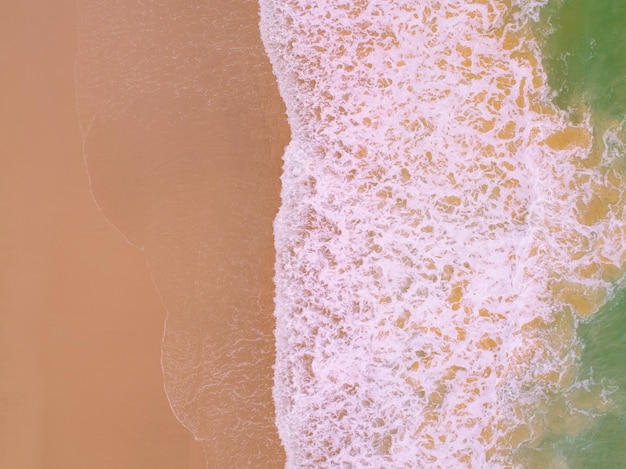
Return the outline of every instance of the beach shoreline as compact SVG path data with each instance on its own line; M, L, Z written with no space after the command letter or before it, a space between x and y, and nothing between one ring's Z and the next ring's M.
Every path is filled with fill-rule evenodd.
M143 254L168 315L162 345L162 364L167 395L175 416L202 444L210 467L283 467L285 458L274 423L274 406L272 395L274 352L274 270L273 223L280 201L281 156L290 136L285 113L258 31L258 7L254 1L240 2L235 9L227 0L196 8L169 2L148 8L136 4L110 9L102 2L84 2L79 6L77 81L77 102L83 130L85 155L93 194L104 214Z
M211 104L202 99L225 83L212 81L212 63L227 60L206 50L204 75L193 90L178 69L182 92L171 88L147 96L137 89L118 87L137 63L114 61L125 39L119 35L100 50L120 28L84 30L87 1L79 14L75 2L50 3L34 0L0 7L5 31L2 126L2 198L0 250L3 260L0 300L3 313L0 362L2 407L0 466L25 469L134 468L200 469L206 467L200 442L175 419L171 407L206 440L208 431L220 436L222 422L211 429L206 414L212 412L216 402L198 401L182 410L166 399L160 356L162 346L170 400L180 382L176 358L187 353L171 347L172 331L193 332L198 343L231 339L254 345L229 352L228 343L219 345L225 353L206 364L237 370L237 358L251 361L255 374L248 387L233 388L253 397L249 407L239 412L226 409L235 418L260 418L264 444L271 440L273 466L262 463L259 467L281 467L282 450L273 423L271 392L273 351L273 272L272 223L279 201L280 156L289 134L279 98L258 37L249 36L250 47L240 44L251 60L240 63L233 76L242 77L256 67L261 71L242 84L231 82L223 96L214 95ZM147 26L130 10L96 14L98 23L127 24L126 39L145 28L173 27L166 15ZM248 310L225 321L204 322L209 306L224 300L226 310ZM116 79L106 85L80 73L86 57L108 69L102 76ZM219 453L248 460L240 444L226 431ZM187 24L170 31L173 36L212 31L207 23L193 25L191 12ZM249 1L237 19L247 18L247 32L256 28L255 9ZM138 142L154 152L134 159ZM166 306L169 311L169 336L162 342ZM159 57L147 55L155 69L160 69ZM253 338L262 338L261 361ZM258 443L251 439L249 451L258 452ZM213 21L213 12L205 11L204 21ZM234 257L227 254L229 247L238 250ZM249 333L236 336L236 326ZM254 318L246 329L246 314ZM82 149L87 151L88 175ZM220 153L212 164L210 152ZM237 212L249 222L238 222ZM213 398L224 397L217 388ZM134 125L137 135L128 136Z

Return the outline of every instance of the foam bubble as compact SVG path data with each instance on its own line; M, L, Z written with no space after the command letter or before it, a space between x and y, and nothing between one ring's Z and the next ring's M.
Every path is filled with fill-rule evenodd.
M539 448L547 433L583 428L589 416L608 405L600 386L576 379L576 321L597 310L624 269L623 177L612 169L609 147L595 144L588 119L576 125L549 103L545 76L528 22L537 15L541 2L433 1L417 6L408 2L357 1L351 2L261 1L261 30L288 110L293 139L285 154L282 205L274 226L277 251L277 354L275 394L279 429L291 467L498 467L521 464L515 453L522 445ZM584 393L587 404L596 395L594 404L583 411L576 403ZM553 427L555 412L566 425Z

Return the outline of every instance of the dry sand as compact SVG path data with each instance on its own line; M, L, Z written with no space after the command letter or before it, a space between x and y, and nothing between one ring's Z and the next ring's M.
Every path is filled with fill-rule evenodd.
M273 260L271 225L278 203L280 156L288 134L281 103L253 28L236 41L251 44L228 73L238 79L225 88L211 65L200 87L227 90L213 95L213 107L206 107L196 91L185 94L155 88L147 94L98 86L83 76L82 91L97 89L92 100L81 98L83 124L100 111L85 141L95 197L109 218L144 254L129 244L107 221L93 201L83 161L73 78L76 49L76 6L74 1L47 2L31 0L0 4L0 81L0 358L0 467L21 469L202 468L200 446L176 420L166 400L159 358L166 305L169 315L164 358L166 381L178 417L198 434L214 467L283 467L283 454L273 424L274 409L271 399ZM98 62L120 78L125 71L88 52L83 57L91 71ZM243 1L241 19L256 24L256 8ZM254 68L254 80L242 80ZM117 45L103 42L115 54Z

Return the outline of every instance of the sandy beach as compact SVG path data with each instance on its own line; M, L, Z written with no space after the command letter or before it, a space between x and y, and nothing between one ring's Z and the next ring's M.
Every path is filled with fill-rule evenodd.
M171 85L168 57L136 50L147 69L132 78L127 87L108 86L89 75L102 65L102 76L123 81L134 62L118 56L136 31L157 31L164 16L137 23L137 11L118 11L116 18L83 2L79 17L74 1L46 2L32 0L0 6L3 35L0 57L2 63L0 171L0 376L0 466L19 468L151 468L204 468L200 445L176 419L165 394L161 360L164 318L169 313L163 360L166 387L177 415L202 441L212 467L282 467L284 458L273 423L274 413L271 395L273 352L273 274L272 223L278 204L280 157L288 136L281 103L255 31L257 7L247 2L236 18L236 42L245 46L233 67L228 56L197 55L205 74L186 75L178 68L180 91ZM91 180L99 208L90 192L75 96L74 69L77 50L77 16L79 23L78 101ZM201 37L208 22L176 30ZM116 35L107 35L106 25L118 24ZM219 4L205 17L220 18ZM216 60L223 64L221 75L214 73ZM85 37L85 27L94 27L92 36ZM224 38L222 30L207 31ZM210 36L200 48L212 43Z

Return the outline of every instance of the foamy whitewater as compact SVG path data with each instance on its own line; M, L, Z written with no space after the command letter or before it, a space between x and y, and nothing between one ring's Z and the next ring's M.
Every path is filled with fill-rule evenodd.
M293 138L284 155L282 206L275 223L277 351L274 394L280 435L286 448L288 468L447 468L524 467L532 460L544 468L566 464L543 443L553 435L574 435L583 430L591 417L611 407L610 387L577 377L576 322L598 310L622 275L625 260L624 179L611 165L621 144L610 126L595 138L589 120L574 125L566 114L551 105L539 51L529 27L542 3L530 1L367 1L261 0L261 30L288 112Z

